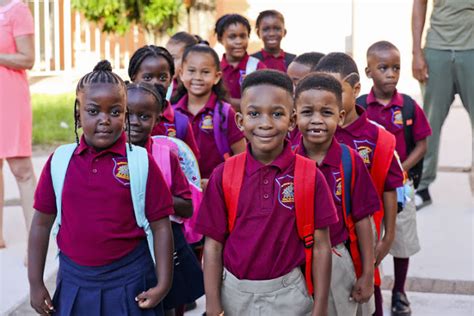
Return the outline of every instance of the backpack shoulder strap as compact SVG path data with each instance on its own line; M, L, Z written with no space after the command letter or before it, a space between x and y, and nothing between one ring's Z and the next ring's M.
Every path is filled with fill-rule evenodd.
M244 152L229 158L225 161L224 165L222 181L222 186L224 194L224 198L226 205L227 209L228 221L228 229L230 234L233 230L237 214L238 201L245 172L246 152Z
M229 103L221 101L217 101L216 106L214 110L213 121L213 129L215 141L220 154L224 157L225 160L230 157L231 149L228 143L227 134L228 130L229 114L231 107ZM221 105L222 107L221 111L218 110Z
M247 75L257 70L258 64L260 62L259 59L255 58L256 57L249 56L249 58L247 62L246 68L246 72L245 74Z
M285 52L285 64L287 68L288 68L288 67L294 59L295 57L296 59L296 55Z
M396 141L394 136L389 132L382 127L378 126L378 133L377 140L373 156L371 171L371 175L375 186L380 196L382 195L386 178L394 155Z
M356 99L356 104L361 106L365 109L367 109L367 96L369 95L365 94L360 96Z
M305 277L308 290L311 295L314 291L312 280L312 263L315 225L314 220L314 205L316 190L316 178L315 176L317 171L316 163L310 159L304 157L300 155L296 154L294 174L294 188L295 200L296 220L298 235L304 241L306 263L305 264Z
M170 149L168 146L159 144L158 142L153 141L152 150L152 154L154 159L161 171L169 188L171 188L172 184L172 175L170 157Z
M174 111L174 115L176 131L176 135L178 139L184 140L186 137L189 120L187 116L183 114L178 111Z
M51 176L56 199L56 206L57 212L55 220L53 225L52 232L53 237L57 236L61 224L62 210L62 193L66 174L69 163L74 152L77 147L77 143L73 143L60 146L55 150L51 159Z
M264 57L263 59L263 55L261 51L261 50L251 55L251 57L257 58L258 60L263 61Z
M411 153L415 146L415 142L413 140L413 130L415 103L413 99L409 95L402 94L403 98L402 117L403 118L404 134L407 155Z

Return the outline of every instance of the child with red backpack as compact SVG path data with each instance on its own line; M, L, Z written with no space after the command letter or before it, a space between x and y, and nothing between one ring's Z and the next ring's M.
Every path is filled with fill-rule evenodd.
M342 87L336 79L329 75L314 73L308 75L299 82L295 91L295 103L298 126L302 134L302 139L297 149L297 153L316 161L319 169L323 174L332 192L339 220L336 224L330 226L330 238L333 249L331 282L328 315L355 316L357 312L358 304L367 302L373 294L374 257L373 242L373 236L370 220L370 216L380 208L380 202L376 191L366 167L361 157L352 149L346 145L338 143L334 136L337 127L343 124L345 112L342 107Z
M243 130L249 142L246 152L232 157L216 168L210 179L197 220L196 229L206 236L204 255L204 271L206 295L206 311L207 315L305 315L326 315L328 295L331 272L331 251L328 226L337 222L337 215L326 181L314 162L299 155L294 154L289 143L285 139L287 132L295 126L293 110L293 86L290 78L282 72L271 70L261 70L248 75L242 85L242 113L237 114L238 127ZM305 268L305 278L300 268L303 264ZM314 302L310 295L314 293Z
M385 41L379 41L370 46L367 52L367 62L366 73L369 78L373 80L373 85L370 94L359 97L357 102L366 108L368 118L373 120L385 127L396 139L396 149L399 154L403 169L407 173L410 180L407 186L407 200L404 208L400 208L397 217L395 239L390 252L394 257L394 286L392 290L392 315L410 315L411 311L404 287L408 271L409 257L417 253L420 249L416 226L416 207L413 193L421 178L423 162L423 157L427 149L427 137L431 135L431 129L422 109L411 97L397 92L396 86L400 75L400 52L392 43Z
M373 182L382 202L381 209L376 212L373 217L377 233L377 239L375 251L375 281L374 294L376 315L383 315L382 297L380 287L381 283L380 274L377 267L388 253L392 245L395 235L395 225L397 210L397 188L403 186L404 178L398 157L395 150L395 137L379 125L368 120L366 112L360 107L356 105L356 99L360 91L360 79L356 63L349 55L342 53L330 53L321 59L316 67L315 71L323 72L331 75L340 82L343 90L343 106L346 113L343 126L337 128L335 136L338 141L351 147L359 153L371 174ZM371 300L368 304L361 304L361 312L365 315L371 315L375 311ZM382 222L384 230L382 235Z

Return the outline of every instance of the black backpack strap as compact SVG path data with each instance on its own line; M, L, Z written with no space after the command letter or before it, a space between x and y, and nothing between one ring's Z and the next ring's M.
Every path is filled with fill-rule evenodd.
M289 64L296 58L296 55L289 53L285 52L285 64L288 69Z
M356 104L363 107L365 109L367 109L367 96L369 95L365 94L360 96L356 99Z
M251 55L251 56L256 58L260 60L261 61L263 61L264 57L263 59L263 55L261 51L259 51L255 53Z

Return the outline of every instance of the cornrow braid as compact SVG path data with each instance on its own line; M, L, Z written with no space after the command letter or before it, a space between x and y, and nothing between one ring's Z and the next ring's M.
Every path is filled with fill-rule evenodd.
M131 80L134 81L136 76L142 63L146 58L150 57L154 57L156 58L161 57L165 59L169 66L170 72L170 77L173 78L175 73L174 62L173 58L166 48L160 46L150 45L145 45L137 50L131 57L128 69L128 74Z
M156 99L158 107L158 113L161 113L163 111L167 104L166 99L166 92L163 86L156 84L152 85L145 82L141 82L139 83L127 83L127 91L132 90L139 90L147 92L151 94Z
M74 110L74 124L75 140L77 145L79 145L79 140L78 131L78 125L79 123L78 118L79 102L77 98L75 99Z

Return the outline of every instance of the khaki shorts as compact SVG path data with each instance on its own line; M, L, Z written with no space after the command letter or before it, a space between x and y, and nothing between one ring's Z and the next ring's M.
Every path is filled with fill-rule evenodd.
M343 243L333 247L332 258L332 267L331 280L328 303L328 316L355 316L357 312L358 303L349 300L354 285L356 281L356 276L352 259L349 252Z
M302 315L311 315L313 304L313 299L308 293L303 275L300 268L296 268L286 275L272 280L240 280L230 273L228 270L224 269L221 291L221 298L224 311L226 316L238 316L243 315L250 316L283 315L281 316L293 315L297 316Z

